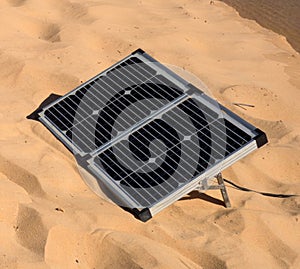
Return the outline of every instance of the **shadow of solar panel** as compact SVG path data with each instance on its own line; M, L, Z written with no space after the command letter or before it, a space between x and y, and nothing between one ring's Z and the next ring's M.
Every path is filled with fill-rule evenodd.
M127 57L59 99L55 100L53 95L47 100L29 117L39 120L73 152L79 164L95 177L87 183L94 189L101 190L114 202L133 211L141 220L146 220L197 187L202 183L215 176L221 171L267 142L265 134L230 111L139 49Z

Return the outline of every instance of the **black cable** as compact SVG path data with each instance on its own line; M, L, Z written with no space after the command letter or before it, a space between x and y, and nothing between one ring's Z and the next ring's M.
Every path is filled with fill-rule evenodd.
M296 197L300 195L295 194L276 194L272 193L264 192L257 191L240 186L231 181L224 178L223 179L224 181L232 185L238 189L242 191L251 192L253 192L266 196L278 198L283 198Z

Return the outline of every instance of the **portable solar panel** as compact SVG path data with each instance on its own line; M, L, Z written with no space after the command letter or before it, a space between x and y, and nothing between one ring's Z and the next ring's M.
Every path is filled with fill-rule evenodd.
M27 118L40 121L67 147L72 151L80 165L95 177L87 183L94 189L100 190L117 204L130 210L144 222L167 206L179 199L235 162L266 143L267 139L265 133L248 123L197 88L139 49L127 57L78 87L64 96L52 95L42 103L40 107Z

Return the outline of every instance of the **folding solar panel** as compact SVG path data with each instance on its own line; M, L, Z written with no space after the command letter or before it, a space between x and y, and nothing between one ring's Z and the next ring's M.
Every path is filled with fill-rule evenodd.
M96 186L117 204L132 211L141 219L145 221L172 203L207 181L232 164L266 143L267 139L265 134L227 109L190 83L183 79L140 49L62 97L51 95L29 118L40 121L67 147L73 152L80 166L94 176L89 185Z

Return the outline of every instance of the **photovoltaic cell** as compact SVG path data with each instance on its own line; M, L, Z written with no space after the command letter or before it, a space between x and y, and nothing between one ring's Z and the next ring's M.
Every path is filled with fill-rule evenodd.
M267 142L265 134L230 111L158 62L140 49L59 99L44 103L35 113L37 119L53 132L74 154L79 164L96 177L94 180L108 197L120 205L143 213L147 210L144 219L150 217L192 190L200 183L215 176L219 172Z
M71 141L73 145L77 146L80 150L86 153L93 151L109 141L118 135L118 133L126 130L136 123L149 116L152 112L160 109L165 105L179 97L184 93L180 89L165 77L159 74L145 63L135 57L131 57L106 73L97 77L91 81L45 111L44 116ZM130 107L126 114L122 113L127 107ZM155 98L155 103L148 101ZM119 121L115 124L117 117Z
M163 114L161 119L155 119L137 131L132 133L126 140L122 140L95 157L95 162L99 168L105 170L114 181L126 192L131 196L142 206L146 207L163 198L192 180L212 166L223 160L224 156L228 156L236 151L251 140L251 136L222 118L220 115L192 98L190 98L171 110ZM162 141L161 143L153 144L151 153L149 149L152 142L158 140Z

